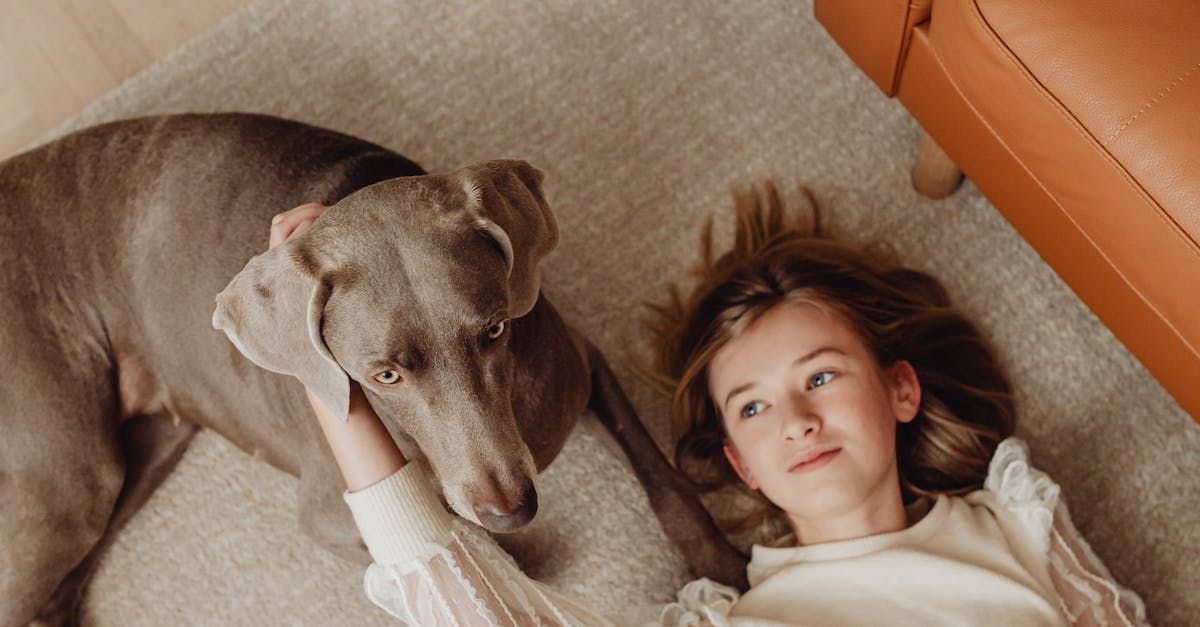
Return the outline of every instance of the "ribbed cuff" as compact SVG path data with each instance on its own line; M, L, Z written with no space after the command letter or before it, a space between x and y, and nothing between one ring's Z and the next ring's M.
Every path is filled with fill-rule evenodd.
M364 541L375 562L383 566L394 565L428 555L430 544L445 545L450 537L452 516L441 503L421 462L410 462L391 475L368 487L355 492L344 491L343 498L349 506Z

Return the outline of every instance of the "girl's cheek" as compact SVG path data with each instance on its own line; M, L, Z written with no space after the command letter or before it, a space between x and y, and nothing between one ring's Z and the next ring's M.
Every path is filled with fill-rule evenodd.
M769 419L765 416L757 416L742 421L741 428L742 433L749 439L756 441L760 440L765 437L771 430Z

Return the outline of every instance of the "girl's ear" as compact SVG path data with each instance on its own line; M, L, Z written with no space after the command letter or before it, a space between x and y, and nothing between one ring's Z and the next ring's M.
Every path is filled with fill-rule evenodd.
M919 381L914 368L907 360L897 360L891 367L892 410L898 421L902 423L909 423L915 418L921 404L921 390Z
M759 486L742 462L740 456L730 440L726 439L723 448L724 453L727 459L741 480L752 490L758 490Z

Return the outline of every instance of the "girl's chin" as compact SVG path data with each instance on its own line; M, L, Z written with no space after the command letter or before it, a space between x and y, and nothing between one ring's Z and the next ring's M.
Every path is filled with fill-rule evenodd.
M848 527L855 527L872 517L868 512L874 509L869 502L877 499L873 497L874 492L857 482L838 481L822 482L815 486L810 482L801 487L793 485L788 491L789 498L775 504L786 512L794 527L798 524L829 529L836 537Z
M815 493L810 489L805 491L805 495L802 499L792 498L786 503L775 502L793 519L816 520L834 519L844 515L855 509L855 500L847 497L845 490L829 489L823 489Z

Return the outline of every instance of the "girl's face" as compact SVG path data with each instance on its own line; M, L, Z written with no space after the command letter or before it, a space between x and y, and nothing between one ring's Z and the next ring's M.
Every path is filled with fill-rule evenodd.
M784 303L773 307L717 352L708 370L708 382L713 401L720 411L729 437L724 450L735 470L749 487L759 491L787 513L797 529L824 522L876 520L885 509L902 507L895 449L896 423L912 421L919 407L920 391L913 367L903 360L884 370L852 328L840 315L814 306Z

